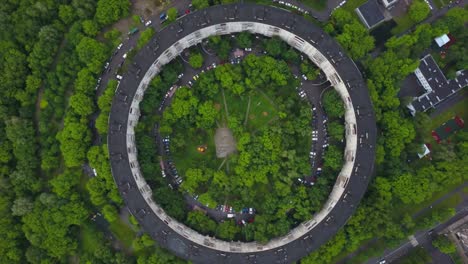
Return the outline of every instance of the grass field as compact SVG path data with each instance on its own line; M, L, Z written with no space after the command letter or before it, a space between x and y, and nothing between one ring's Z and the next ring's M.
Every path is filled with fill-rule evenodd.
M214 138L215 130L207 130L199 129L190 135L190 139L186 140L186 148L182 151L172 152L173 158L179 172L183 175L187 169L201 167L209 168L217 170L224 161L216 157L216 150L214 142ZM247 131L253 133L266 125L273 120L277 118L278 114L273 102L265 94L260 91L255 91L250 97L250 106L247 123ZM243 117L240 121L241 125L243 124L249 102L249 96L240 97L229 93L225 93L225 98L228 110L228 114ZM226 119L226 115L223 96L220 92L214 101L220 110L222 118L217 122L221 125ZM207 147L205 153L200 153L196 148L203 145Z
M410 18L407 12L405 15L399 17L395 17L393 18L394 20L397 24L397 26L392 29L391 33L394 35L400 34L411 28L411 27L415 25L415 24Z
M434 2L437 8L439 9L448 4L450 2L446 0L434 0Z
M111 223L110 224L109 228L119 241L123 243L124 246L128 249L132 248L132 242L136 236L136 233L126 224L122 221L119 219Z
M85 224L81 226L80 234L80 238L81 242L80 244L82 248L82 250L89 253L93 253L94 251L100 243L96 238L96 232L95 227L87 224Z
M432 119L432 125L431 130L435 129L436 128L456 115L460 116L463 120L468 121L468 97L453 106L442 113L433 118Z
M327 1L325 0L302 0L299 2L301 2L313 9L317 11L321 11L325 9L327 6Z

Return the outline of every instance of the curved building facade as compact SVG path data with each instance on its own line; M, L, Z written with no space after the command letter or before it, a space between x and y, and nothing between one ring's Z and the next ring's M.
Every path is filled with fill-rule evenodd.
M222 261L233 263L288 263L298 260L327 241L342 227L352 214L365 192L373 171L375 155L376 129L374 113L365 82L353 61L347 57L339 45L320 29L301 17L279 8L250 4L235 4L215 6L186 15L162 30L135 56L133 64L125 75L117 90L112 105L109 121L108 143L112 173L127 206L143 227L160 245L170 250L180 257L199 263ZM183 50L199 43L209 36L235 33L245 31L270 37L277 36L294 48L303 53L324 72L331 84L340 95L345 105L346 146L344 153L344 164L328 199L321 211L314 215L312 219L301 224L286 235L272 240L265 244L254 242L228 242L202 235L191 229L167 215L161 207L153 201L151 188L146 184L138 163L134 129L139 120L139 105L150 82L161 70L163 66L180 54Z

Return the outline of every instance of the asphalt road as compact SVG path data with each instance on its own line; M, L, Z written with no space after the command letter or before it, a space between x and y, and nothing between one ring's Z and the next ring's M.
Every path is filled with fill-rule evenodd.
M115 49L112 54L108 61L109 63L109 69L107 70L103 69L103 72L100 77L101 81L99 85L96 90L96 102L99 97L104 91L106 87L109 80L116 79L117 72L125 60L122 56L130 51L135 48L140 35L142 30L143 30L147 27L142 24L138 25L139 31L132 35L126 37L122 42L122 47L119 49ZM176 7L180 14L184 14L185 10L189 9L190 0L173 0L166 10L172 7ZM99 111L97 111L91 115L90 120L90 126L93 132L93 144L96 145L101 144L101 139L98 135L97 131L94 124L99 114ZM158 13L148 18L146 21L151 20L152 24L148 27L153 27L155 30L155 32L159 32L162 28L159 16L162 13Z
M289 3L293 5L297 6L307 11L308 11L311 16L319 21L324 22L328 20L335 8L339 7L337 6L344 0L327 0L326 6L325 9L320 11L313 9L301 1L297 0L279 0L277 1L272 1L279 3L281 1L285 3ZM281 4L285 6L287 5Z
M435 252L431 245L431 241L436 234L455 222L468 215L468 211L466 207L458 212L451 218L445 222L439 224L431 229L421 231L414 234L414 238L418 241L419 245L420 245L430 250L431 256L435 256L437 259L435 263L452 263L450 262L437 262L437 260L445 260L450 259L442 254ZM373 258L367 261L366 264L376 264L383 259L387 261L387 263L391 263L396 261L400 258L409 253L414 247L409 240L398 247L398 248L386 252L385 255L380 258Z
M158 33L148 46L140 51L134 58L135 65L130 65L129 70L124 76L113 100L109 122L108 142L112 173L126 204L145 230L162 246L169 249L177 255L195 262L260 263L283 263L295 261L324 243L341 228L353 212L363 195L372 176L376 136L375 120L369 96L360 72L349 58L343 55L341 48L326 34L303 18L280 9L250 4L238 4L227 6L214 6L179 19L177 23L167 27ZM136 68L145 73L158 57L171 58L181 50L175 51L173 45L183 37L192 37L199 29L214 25L222 27L227 22L243 23L246 27L252 22L291 32L299 37L292 44L300 48L306 41L322 51L323 59L328 59L339 74L330 77L346 86L356 117L356 126L349 126L349 132L356 136L357 144L356 155L346 157L353 161L351 176L348 181L340 183L345 192L334 205L329 207L326 213L327 218L322 221L307 225L307 233L291 240L289 236L277 239L278 243L261 245L257 243L229 243L189 233L177 223L163 215L162 211L150 207L151 202L149 189L139 185L142 181L139 170L128 159L134 155L127 148L127 143L133 144L132 134L128 135L127 124L132 126L136 123L128 120L131 104L142 76L136 77Z
M414 234L414 236L420 245L428 250L433 258L434 263L451 263L451 260L447 255L440 253L437 249L433 248L431 242L434 236L451 224L468 215L468 195L463 194L464 199L456 206L456 215L446 221L435 226L435 227L420 231ZM370 264L378 263L380 259L385 259L388 263L392 263L409 252L413 247L409 240L405 242L395 249L389 249L385 251L383 256L379 258L371 258L365 263ZM415 214L415 216L422 214L432 209L432 207L437 205L450 197L454 194L461 192L462 194L464 188L468 187L468 182L467 182L451 192L438 199L428 207L427 207ZM444 262L449 260L450 262Z

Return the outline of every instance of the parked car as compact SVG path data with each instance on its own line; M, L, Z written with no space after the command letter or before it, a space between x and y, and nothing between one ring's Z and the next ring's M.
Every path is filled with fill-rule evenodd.
M120 75L116 75L116 77L118 80L122 80L124 78Z
M227 213L227 218L234 218L235 216L235 214L230 214L232 213L228 214Z
M123 44L124 43L120 43L117 48L117 50L120 50L122 48Z
M249 214L254 214L255 213L255 209L253 208L249 208Z
M145 24L146 27L150 26L152 23L151 19L150 21L149 19Z

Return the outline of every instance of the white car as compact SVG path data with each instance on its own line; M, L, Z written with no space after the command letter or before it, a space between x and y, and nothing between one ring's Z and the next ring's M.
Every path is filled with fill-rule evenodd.
M118 80L122 80L124 78L120 75L116 75L116 77Z
M119 50L122 48L123 44L124 43L120 43L117 48Z
M184 75L183 73L182 73L178 75L178 79L182 78Z
M110 65L109 61L108 63L107 61L104 67L104 69L108 69L108 68Z
M304 80L308 80L307 76L304 74L303 73L302 77Z
M227 218L234 218L235 216L235 214L227 214Z
M252 49L250 48L245 48L245 51L252 51Z
M152 23L151 19L150 21L149 19L145 24L146 27L151 25Z
M127 55L127 53L125 53L125 55L124 53L122 57L125 59L126 59Z

